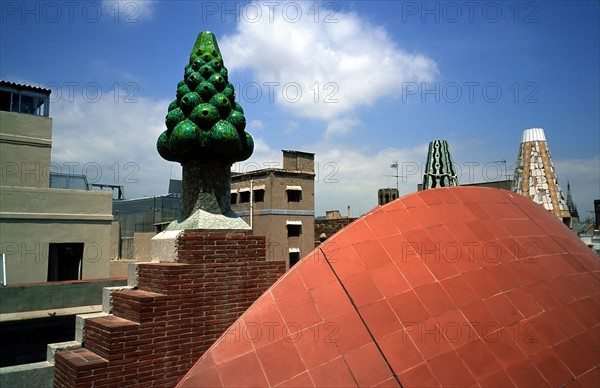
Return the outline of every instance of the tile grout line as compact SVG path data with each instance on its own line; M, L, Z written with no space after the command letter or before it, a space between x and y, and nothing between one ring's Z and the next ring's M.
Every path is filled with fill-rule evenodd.
M374 336L370 329L366 323L363 317L351 296L339 277L335 270L329 261L323 250L319 246L319 249L328 265L331 269L338 282L347 296L354 309L358 315L361 321L379 352L383 358L392 375L399 385L402 388L403 386L400 381L394 370L391 366L388 360Z

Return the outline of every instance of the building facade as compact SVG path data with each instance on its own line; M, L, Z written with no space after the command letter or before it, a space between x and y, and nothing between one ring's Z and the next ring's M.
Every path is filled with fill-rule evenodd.
M283 163L282 168L268 168L245 173L233 174L231 180L231 208L251 226L255 235L264 235L267 239L267 261L285 261L289 267L293 266L299 259L309 253L314 247L314 154L299 151L283 150Z
M52 120L49 116L49 100L50 90L29 86L0 81L0 252L5 255L7 284L102 278L108 277L111 252L111 230L113 218L111 212L112 193L83 190L63 190L50 187L50 164L52 141Z

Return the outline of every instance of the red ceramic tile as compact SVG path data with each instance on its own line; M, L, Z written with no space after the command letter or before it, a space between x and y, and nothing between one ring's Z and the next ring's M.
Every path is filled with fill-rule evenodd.
M511 273L508 269L506 265L501 264L499 265L486 267L482 269L486 274L493 282L499 286L500 290L507 291L515 289L520 287L520 285L514 278Z
M532 356L531 360L535 365L538 370L550 385L555 387L567 385L574 376L572 372L561 362L555 353L555 351L551 349L546 349Z
M509 219L528 219L527 215L520 209L512 204L502 203L491 203L486 205L485 209L497 219L502 219L500 218Z
M464 277L460 276L457 276L452 278L446 279L441 282L441 284L444 289L456 305L458 307L462 307L472 303L476 301L480 300L479 296L471 286L466 282Z
M301 293L305 293L306 289L299 275L296 271L290 271L285 274L278 282L271 287L271 292L273 296L276 301L287 297Z
M526 360L510 367L506 371L511 379L517 386L522 387L535 387L548 386L548 383L536 368L530 360Z
M304 372L285 381L275 386L279 388L290 387L304 388L307 387L314 387L312 380L308 372Z
M409 195L404 197L403 197L401 201L402 201L403 205L408 209L425 205L425 204L419 195Z
M402 262L406 261L409 257L412 258L418 256L410 244L409 244L404 236L400 234L381 238L379 241L384 249L388 254L391 259L396 262Z
M446 245L448 246L439 246L439 257L433 260L429 260L425 262L429 270L438 281L446 279L459 274L459 271L455 268L454 263L455 258L460 258L460 255L462 255L461 251L458 246ZM446 254L451 250L453 252L449 258Z
M568 251L553 239L548 237L547 234L543 236L530 236L529 240L540 252L544 252L544 254L555 254L559 255L568 253Z
M479 381L480 381L497 373L502 370L502 366L498 362L495 357L486 346L485 342L480 339L477 339L456 350L457 353L463 362L468 368L473 376Z
M252 344L257 349L270 343L280 339L287 335L287 326L280 313L274 301L266 299L262 308L251 308L242 316L246 330L242 334L242 338Z
M413 230L403 232L402 235L416 250L417 254L422 255L423 251L422 247L425 247L428 243L428 245L432 246L436 243L429 235L424 228L421 228Z
M407 371L400 375L399 379L405 387L439 387L440 385L436 378L433 374L427 363L423 363L414 368Z
M588 271L597 273L600 269L600 262L589 254L576 254L571 251L571 256L582 266L586 268ZM572 263L573 266L573 262Z
M388 217L387 213L382 211L375 216L368 217L364 220L375 236L379 237L379 238L396 234L400 233L399 232L394 223L393 220Z
M429 360L439 355L453 350L452 346L448 341L436 323L433 319L429 319L420 323L406 326L405 331L410 337L424 359Z
M461 386L459 387L470 386L476 383L474 378L455 352L451 351L452 352L445 353L429 361L429 365L437 379L442 386Z
M482 221L469 221L464 223L478 239L474 240L483 244L494 241L496 237L495 238L494 232L489 230L489 224L487 228Z
M369 271L372 279L384 297L390 297L406 291L410 289L410 286L404 278L394 263L391 263L384 266Z
M501 227L505 230L510 232L512 236L542 236L545 232L532 220L527 219L513 220L506 220L499 220L498 222Z
M538 352L550 346L546 340L541 334L539 324L532 320L536 317L525 320L506 328L506 333L510 334L513 338L513 339L524 353L529 356Z
M456 306L439 283L431 283L418 288L414 290L426 309L432 317L434 317L450 310L456 309Z
M421 207L408 208L409 216L415 219L420 228L427 228L433 226L442 224L440 220L434 212L427 206L419 206Z
M377 388L401 388L401 386L398 381L397 379L392 377L392 378L389 379L375 386Z
M435 277L431 273L425 264L418 258L414 258L402 263L396 263L401 272L410 285L414 288L426 284L432 283L435 281Z
M529 319L528 321L532 322L540 336L550 345L554 345L568 338L566 334L562 331L556 322L552 319L551 315L545 312Z
M375 336L376 340L399 330L403 328L402 325L386 300L384 299L377 302L359 308L360 313L371 332Z
M566 280L567 276L560 276L552 279L549 277L541 280L539 284L561 304L564 305L576 299L571 295L571 291L568 286Z
M284 381L288 380L302 372L306 369L293 342L285 338L257 350L256 354L269 381L270 385L275 385Z
M421 322L429 318L429 314L419 299L414 292L411 290L388 299L390 305L400 320L405 325L410 325Z
M351 246L340 248L339 252L329 261L335 273L340 279L344 279L357 274L362 273L366 270L364 265L352 247Z
M354 309L347 295L340 284L336 282L335 282L320 286L309 291L310 295L314 301L319 312L325 321L336 317L353 311Z
M300 263L296 264L296 272L298 272L304 284L309 290L316 287L330 283L335 282L336 279L329 265L326 263L324 258L320 251L315 250ZM333 260L338 260L335 256L330 259Z
M479 337L470 324L459 310L453 310L434 318L438 326L442 333L451 345L456 349L470 342L472 342Z
M577 315L570 309L566 306L562 306L555 309L550 310L547 312L549 316L560 328L569 338L574 336L582 332L585 328L577 319Z
M586 328L589 328L598 325L599 319L599 311L597 304L592 301L592 298L586 298L581 300L570 303L567 306L575 315L578 322Z
M365 241L357 244L353 244L352 246L367 270L383 266L392 263L391 259L381 245L378 240L373 240L371 241Z
M482 269L477 271L472 271L464 274L463 277L466 282L473 288L479 297L479 299L485 299L490 297L503 291Z
M464 204L456 203L450 203L452 204L435 205L430 208L436 213L436 215L442 224L442 225L446 225L449 227L454 224L459 222L472 221L478 218L471 212L468 209Z
M481 387L490 388L500 388L513 387L515 386L508 376L505 371L501 371L480 381L479 383Z
M222 380L224 386L251 387L268 385L267 379L259 362L255 352L251 352L222 364L217 364L217 369Z
M575 376L579 376L594 366L593 360L585 355L574 341L570 340L566 340L558 344L553 347L557 356L569 369Z
M328 330L334 329L333 334L328 334L328 338L335 341L340 352L343 354L353 351L372 341L372 339L369 334L362 321L356 312L352 312L338 317L328 323L334 326L329 326Z
M288 332L292 333L314 325L320 322L323 320L312 299L307 291L277 301L276 304L285 322Z
M344 355L344 359L356 381L359 386L374 386L387 380L393 376L391 371L381 354L379 350L374 343L370 343L348 354Z
M358 386L342 357L340 357L328 363L314 368L308 371L316 387L351 387Z
M377 237L371 230L365 222L364 219L359 219L354 222L348 226L340 236L345 240L350 243L358 243L363 241L367 241L376 240Z
M464 307L461 310L463 314L480 337L483 337L500 329L502 327L483 302L476 302L472 304Z
M524 318L528 318L539 313L544 310L537 303L529 292L522 288L518 288L508 292L505 294L521 314Z
M309 369L321 364L325 363L336 358L340 355L337 345L339 328L335 322L325 322L318 325L308 328L289 337L288 340L294 343L303 362L307 369Z
M219 364L228 361L241 355L254 350L252 343L248 337L248 331L242 319L240 319L222 336L217 346L214 347L211 353L215 363Z
M399 331L381 339L378 341L379 345L382 350L384 355L394 370L397 375L420 364L424 361L418 349L417 349L408 335L403 329Z
M518 240L512 237L507 238L502 238L498 240L498 243L504 246L506 249L508 257L503 262L509 261L520 260L524 260L531 259L537 251L537 248L528 240L524 241L521 239Z
M483 339L487 347L504 369L516 364L526 359L526 356L515 341L513 335L508 331L512 329L505 329L492 333L485 337Z
M572 340L578 347L585 356L589 357L594 364L599 365L600 363L600 352L598 352L600 345L598 338L598 326L594 329L590 329L573 337Z
M403 232L420 228L420 224L412 217L410 217L408 212L405 208L399 209L395 209L389 210L386 208L385 210L389 220L394 224L398 231Z
M358 307L383 299L383 296L366 270L365 272L349 277L343 280L344 287L352 299L353 303Z
M500 324L504 327L509 326L515 323L524 319L524 318L519 312L513 305L505 294L498 294L486 300L486 304L488 308L496 318Z
M536 284L524 289L530 294L540 307L541 307L545 310L549 310L561 306L561 303L552 295L553 293L549 292L540 284Z
M575 300L579 300L584 299L596 294L597 295L600 289L600 287L597 281L595 281L592 275L588 273L577 273L561 277L562 281L568 288L571 295Z
M216 367L214 366L197 372L202 372L195 374L193 373L185 377L180 383L178 387L188 388L204 387L211 388L224 386L220 378Z
M437 188L438 189L434 189L424 190L418 194L425 204L430 206L437 204L444 203L444 199L448 194L447 192L441 189Z
M582 387L596 387L600 386L600 367L596 367L591 370L587 372L583 375L579 377L576 381L580 383Z

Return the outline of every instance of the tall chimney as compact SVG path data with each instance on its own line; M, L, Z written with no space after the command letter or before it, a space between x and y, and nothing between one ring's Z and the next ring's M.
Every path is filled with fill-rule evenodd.
M570 213L560 187L557 176L549 151L544 131L542 128L533 128L524 130L521 142L512 185L512 191L522 195L541 205L546 209L565 222L570 219Z

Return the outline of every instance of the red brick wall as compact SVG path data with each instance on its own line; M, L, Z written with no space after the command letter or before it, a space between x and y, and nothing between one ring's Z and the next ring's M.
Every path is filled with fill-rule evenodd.
M261 294L285 272L285 262L265 262L266 245L264 236L252 236L250 232L215 230L189 230L178 239L178 263L143 263L138 266L138 286L136 290L113 293L113 315L86 320L83 349L56 353L55 387L95 386L174 386L202 354Z

